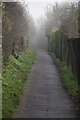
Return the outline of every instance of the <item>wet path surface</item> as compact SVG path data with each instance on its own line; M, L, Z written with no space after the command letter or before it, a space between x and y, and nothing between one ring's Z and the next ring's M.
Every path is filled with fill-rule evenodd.
M61 84L59 74L57 69L50 56L45 52L43 52L39 51L37 54L37 58L33 67L31 71L30 76L26 83L25 84L24 91L21 98L21 105L19 107L15 116L17 118L76 118L76 112L72 102L68 97L65 90L64 89Z

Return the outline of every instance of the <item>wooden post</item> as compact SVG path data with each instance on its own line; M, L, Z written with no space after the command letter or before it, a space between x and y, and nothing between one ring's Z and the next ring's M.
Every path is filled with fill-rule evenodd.
M78 40L78 82L80 86L80 37Z
M78 3L78 30L79 34L78 47L78 81L80 86L80 0Z
M78 3L78 26L79 38L80 36L80 0Z

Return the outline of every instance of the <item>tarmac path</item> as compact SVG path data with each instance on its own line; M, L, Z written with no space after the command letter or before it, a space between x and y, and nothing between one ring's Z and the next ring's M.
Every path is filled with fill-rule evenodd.
M37 53L37 57L34 65L29 76L29 79L26 81L23 92L21 99L21 103L14 117L15 118L75 118L76 120L77 116L76 111L73 104L71 100L68 96L66 92L62 86L60 79L60 77L57 69L56 66L51 58L47 53L48 52L38 51Z

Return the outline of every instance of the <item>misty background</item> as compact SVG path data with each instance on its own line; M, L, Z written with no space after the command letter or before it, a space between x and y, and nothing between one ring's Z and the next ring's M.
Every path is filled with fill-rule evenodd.
M30 31L29 29L30 33L28 39L29 45L31 49L42 49L47 50L48 48L48 36L47 32L51 33L52 29L54 29L61 26L61 21L62 23L61 16L62 14L64 18L65 17L68 17L68 12L69 12L71 11L67 11L66 8L69 10L71 5L73 4L71 3L78 3L79 0L13 0L15 1L11 0L3 0L3 2L21 2L23 6L29 14L29 25ZM52 14L49 16L48 18L48 14Z
M2 0L2 2L0 2L0 53L0 68L2 68L3 76L3 84L4 94L3 98L8 98L6 99L2 99L4 100L3 105L4 106L3 112L4 116L9 116L8 111L11 115L10 107L13 113L13 107L15 108L16 104L15 104L17 100L14 98L18 97L14 95L15 91L20 90L19 85L22 86L23 81L26 80L26 74L30 72L28 70L32 69L31 68L30 64L35 63L31 61L33 60L35 56L33 51L39 51L40 55L39 62L40 63L45 65L45 67L41 65L39 73L41 72L42 74L42 68L44 72L45 71L45 79L46 77L46 73L49 71L45 68L48 68L48 62L46 58L49 52L51 55L53 59L53 55L62 69L62 72L64 68L65 77L67 81L68 79L69 86L72 92L72 84L73 86L73 90L75 90L74 93L78 94L78 92L76 88L76 80L73 85L74 76L76 79L78 83L78 80L80 85L80 4L79 0ZM13 100L9 101L8 101L11 97L12 95ZM8 103L9 107L5 107L6 106L6 102ZM56 70L51 70L52 67L50 68L51 72ZM66 72L68 72L68 74L66 78L66 76ZM44 78L44 73L43 74L43 80ZM8 95L4 93L9 93ZM44 58L44 62L42 61ZM69 76L69 80L67 77ZM2 81L2 77L0 80ZM51 65L49 66L52 66L52 62ZM14 87L13 85L14 82Z
M70 6L73 2L74 3L78 2L78 0L41 0L43 1L39 0L29 0L31 1L27 0L28 1L24 0L23 2L25 2L22 4L27 4L28 6L29 13L32 17L34 22L35 29L32 31L34 31L29 43L30 43L30 48L37 49L35 48L41 49L48 50L48 38L46 34L46 31L49 31L50 32L57 27L58 27L62 24L60 23L61 21L59 17L61 17L58 15L63 14L64 14L63 16L66 17L65 15L66 14L68 18L68 15L64 12L66 8L66 7L70 8ZM50 14L51 11L52 13L53 14L49 17L51 18L48 18L47 14ZM53 10L51 9L55 9L55 11L56 16L54 15ZM57 7L58 5L59 9L54 7ZM56 22L56 25L54 25L54 22ZM56 21L55 18L57 15ZM22 0L21 1L22 3ZM59 12L56 12L57 11Z

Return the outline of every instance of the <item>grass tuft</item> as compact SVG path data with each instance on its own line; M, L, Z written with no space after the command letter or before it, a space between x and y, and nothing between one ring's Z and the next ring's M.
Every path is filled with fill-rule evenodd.
M3 68L2 75L2 117L5 118L9 118L13 112L14 112L16 108L19 104L19 100L20 94L24 84L24 81L27 80L28 76L29 73L34 62L35 58L35 54L33 53L29 50L26 51L21 53L20 54L18 59L16 59L12 56L9 57L9 61L7 63L6 68Z
M66 88L68 92L69 95L73 97L74 97L78 96L79 92L79 87L78 82L72 72L67 66L64 62L62 62L57 58L56 57L54 53L51 53L52 58L53 58L56 63L56 64L58 67L60 72L61 78L64 88Z

